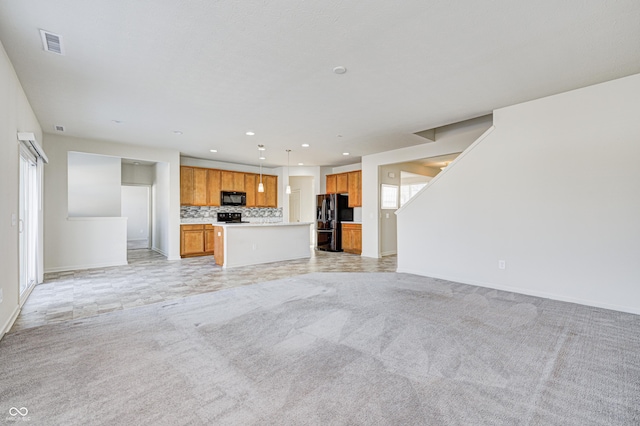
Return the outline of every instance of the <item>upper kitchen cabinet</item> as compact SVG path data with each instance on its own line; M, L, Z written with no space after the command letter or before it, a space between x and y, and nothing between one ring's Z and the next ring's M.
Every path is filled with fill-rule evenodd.
M337 186L337 175L327 175L326 178L326 193L329 194L338 193L336 192Z
M266 175L262 175L262 180L264 188L264 192L256 192L256 207L277 207L277 176ZM258 183L260 178L258 176Z
M257 175L248 173L245 173L244 176L245 183L246 201L246 207L256 207L257 203L256 204L257 182Z
M207 181L208 203L209 206L220 206L221 201L220 197L221 185L221 171L213 169L207 169Z
M327 175L326 178L326 193L330 194L334 193L343 194L348 194L349 203L349 207L361 207L362 203L361 169L356 171Z
M221 171L221 190L228 191L238 191L245 192L245 173L232 171Z
M181 190L181 205L203 206L207 205L207 169L192 167L181 166L181 180L180 184Z
M348 181L348 174L346 173L342 173L337 175L336 176L336 193L341 194L347 193L349 192Z
M361 170L357 170L359 171L348 172L348 207L362 207L362 187Z
M180 171L180 197L181 205L193 205L193 193L194 187L193 172L193 168L189 167L181 166Z
M186 166L181 166L180 173L181 178L180 185L181 192L180 197L181 205L190 206L221 206L220 191L237 191L246 193L246 207L270 207L277 208L278 177L273 175L262 175L265 193L258 193L257 189L260 176L256 174Z

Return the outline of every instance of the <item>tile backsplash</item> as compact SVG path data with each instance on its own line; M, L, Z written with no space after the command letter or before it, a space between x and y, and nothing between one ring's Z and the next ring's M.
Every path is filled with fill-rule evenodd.
M269 218L271 222L277 222L282 221L282 208L263 208L241 207L228 207L206 206L181 206L180 215L181 219L206 219L210 218L216 220L218 212L241 213L243 218L249 219L252 218Z

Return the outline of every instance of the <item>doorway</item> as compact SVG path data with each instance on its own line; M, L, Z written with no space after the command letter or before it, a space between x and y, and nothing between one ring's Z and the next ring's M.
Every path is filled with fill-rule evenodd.
M39 193L37 160L34 155L22 146L20 151L19 184L19 210L18 214L19 248L19 300L22 305L37 282L38 224L38 209Z
M134 185L136 186L123 185L121 188L122 195L121 210L121 217L127 217L127 249L149 249L151 240L151 188L147 185Z

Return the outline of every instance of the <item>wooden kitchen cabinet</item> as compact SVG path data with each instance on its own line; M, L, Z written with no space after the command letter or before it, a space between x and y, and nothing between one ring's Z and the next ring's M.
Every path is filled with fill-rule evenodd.
M193 192L194 188L193 173L193 168L181 166L180 171L180 199L181 205L193 205Z
M278 208L278 177L273 175L262 175L265 193L257 193L259 178L258 174L185 166L180 167L180 204L187 206L221 206L220 191L238 191L246 193L246 207L269 207Z
M348 173L343 173L336 175L336 193L340 194L344 194L349 192L348 181Z
M336 193L337 185L337 175L327 175L326 178L326 192L327 194L331 194Z
M262 180L264 188L264 192L261 193L256 191L256 207L277 207L277 176L267 175L262 175ZM256 181L259 182L259 176Z
M246 200L246 207L256 207L257 180L258 176L254 174L246 173L244 175L245 184Z
M342 222L342 249L344 252L361 255L362 250L362 235L361 224L348 223Z
M180 249L181 257L199 256L204 255L204 225L200 224L194 224L192 225L181 225L181 230Z
M245 192L245 173L232 171L221 171L221 190L228 191L238 191Z
M348 207L362 207L362 187L361 170L357 170L359 171L348 172Z
M219 226L214 226L214 246L215 254L214 256L216 264L221 266L224 265L224 228Z
M210 224L189 224L185 225L181 225L180 253L181 257L189 257L209 255L213 255L215 252L214 227Z
M362 207L362 193L361 170L355 171L328 175L326 177L326 193L329 194L335 193L342 194L347 194L349 199L348 203L349 207Z
M208 169L207 172L207 192L208 204L206 205L213 206L220 206L221 201L220 197L221 185L221 174L220 170Z
M207 205L207 169L193 167L181 166L180 173L181 179L180 184L181 192L180 196L181 201L181 205L204 206Z
M213 225L209 224L204 224L204 255L213 255L215 252L215 230Z

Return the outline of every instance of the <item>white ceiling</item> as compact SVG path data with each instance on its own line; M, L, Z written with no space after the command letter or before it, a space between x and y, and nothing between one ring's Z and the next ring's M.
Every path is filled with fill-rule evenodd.
M413 133L490 113L494 109L640 72L640 4L639 0L487 1L468 0L340 1L262 0L258 1L96 0L1 0L0 5L0 38L45 132L54 132L53 125L65 125L67 135L177 149L186 156L258 165L257 143L267 146L266 166L286 165L286 149L292 149L291 164L340 165L359 162L362 155L424 143L424 139ZM39 28L62 35L66 54L62 56L42 51ZM337 66L347 67L347 74L336 75L331 70ZM244 135L250 129L256 136Z

